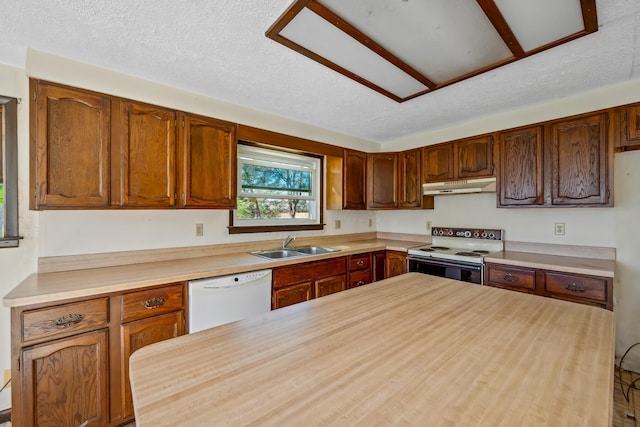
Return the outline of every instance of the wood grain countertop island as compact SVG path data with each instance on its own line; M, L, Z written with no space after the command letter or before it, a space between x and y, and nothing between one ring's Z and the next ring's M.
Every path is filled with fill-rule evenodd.
M611 426L614 353L614 313L603 309L415 273L407 274L271 312L261 317L229 324L145 347L131 356L131 377L137 426L391 426Z

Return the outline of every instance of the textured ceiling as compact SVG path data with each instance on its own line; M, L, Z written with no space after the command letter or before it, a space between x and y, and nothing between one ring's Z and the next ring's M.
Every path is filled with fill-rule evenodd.
M596 0L600 30L593 34L404 103L399 104L265 37L264 33L290 4L292 0L189 0L180 2L161 0L0 0L0 62L24 68L27 48L32 48L227 101L357 137L384 143L404 136L451 125L629 80L640 79L640 0Z

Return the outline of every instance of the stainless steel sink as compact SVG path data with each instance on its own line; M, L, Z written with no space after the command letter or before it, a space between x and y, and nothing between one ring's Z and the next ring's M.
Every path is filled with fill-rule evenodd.
M305 246L303 247L294 247L287 249L275 249L251 252L250 254L269 259L279 259L315 255L329 253L338 251L337 249L314 246Z
M303 247L292 247L291 249L295 251L310 255L315 255L328 253L340 251L337 249L329 248L325 247L311 246L305 246Z

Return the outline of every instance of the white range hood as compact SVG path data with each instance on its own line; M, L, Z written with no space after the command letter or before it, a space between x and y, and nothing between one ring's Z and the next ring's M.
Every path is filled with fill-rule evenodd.
M492 192L496 192L496 177L484 178L464 180L447 181L423 184L423 195L441 195L462 194L471 193Z

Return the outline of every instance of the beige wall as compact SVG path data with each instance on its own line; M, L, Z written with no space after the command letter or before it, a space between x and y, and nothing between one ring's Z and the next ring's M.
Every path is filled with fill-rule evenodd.
M640 170L640 152L616 155L616 208L610 209L504 210L495 208L495 197L491 195L469 195L437 200L435 212L353 212L329 211L326 215L327 230L317 234L330 234L369 231L368 219L373 218L379 231L425 233L424 221L445 225L470 225L463 213L472 211L477 219L472 225L498 226L507 229L507 239L542 242L618 247L618 276L616 280L618 349L640 340L640 309L640 282L640 267L635 266L631 258L638 250L639 232L634 220L640 210L633 186L639 183L636 171ZM272 235L230 236L226 233L227 211L56 211L32 212L28 210L28 104L24 102L19 105L19 160L20 232L25 238L17 249L0 249L0 297L36 270L37 256L106 252L121 250L203 245L252 239L270 239L282 237ZM0 65L0 94L28 99L28 75L166 106L365 151L380 151L379 144L343 135L161 85L30 50L25 70ZM385 151L410 148L532 122L635 101L632 94L640 94L640 84L636 82L489 118L460 126L407 138L385 145ZM3 307L0 311L0 371L10 367L10 343L9 310ZM567 234L563 239L552 235L553 221L567 223ZM195 222L204 224L205 237L194 238ZM342 221L341 231L333 228L334 218Z

